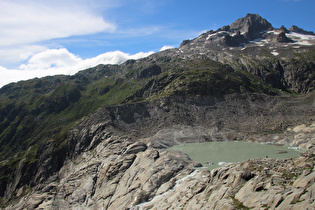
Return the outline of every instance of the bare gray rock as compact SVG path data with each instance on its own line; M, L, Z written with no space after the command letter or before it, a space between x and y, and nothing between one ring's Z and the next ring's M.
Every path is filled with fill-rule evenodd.
M134 209L173 209L178 208L189 209L193 208L204 209L234 209L244 207L252 209L270 208L271 209L310 208L314 207L313 199L309 199L313 191L313 186L298 187L291 184L285 184L282 182L273 182L274 176L278 176L278 179L284 180L288 183L292 183L294 180L307 179L307 173L300 173L306 169L298 168L299 172L293 176L285 168L294 165L299 168L298 164L299 158L294 162L287 160L278 161L267 159L256 159L216 169L210 173L206 171L197 171L181 180L173 189L161 195L157 196L148 202L135 206ZM314 162L314 155L309 155L307 161ZM244 174L255 174L255 176L250 175L244 180ZM274 168L275 164L279 168ZM313 170L310 174L314 174Z

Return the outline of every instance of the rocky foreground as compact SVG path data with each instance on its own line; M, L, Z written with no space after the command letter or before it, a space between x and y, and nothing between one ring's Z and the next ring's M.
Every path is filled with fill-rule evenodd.
M51 176L45 174L49 169L57 166L61 154L54 154L52 148L42 148L41 165L33 178L33 187L25 186L19 176L23 168L23 164L20 165L12 189L17 188L16 199L6 209L168 209L235 209L239 208L268 209L314 209L315 178L314 167L315 124L310 124L313 113L312 104L307 105L302 97L286 108L289 113L297 104L304 103L304 109L290 115L291 122L303 122L304 118L308 123L286 128L286 132L265 134L244 134L251 127L256 130L260 126L265 127L270 123L268 116L273 120L274 126L290 122L284 118L276 117L276 113L283 116L278 109L270 109L270 103L259 99L260 95L251 95L256 98L255 103L247 97L230 96L216 102L217 108L213 108L213 104L201 97L191 100L171 99L146 103L141 103L103 108L82 121L73 129L64 150L68 154L61 169ZM166 150L168 146L188 142L221 141L226 138L269 143L286 143L306 150L299 158L284 160L266 159L255 159L228 165L210 171L195 168L201 164L191 160L185 153ZM260 125L254 123L257 116L253 115L253 122L246 121L241 106L248 112L259 114L258 109L265 114ZM232 103L239 110L225 119L223 110L227 111L223 104L230 107ZM215 116L220 114L221 120L209 127L199 122L214 122ZM175 120L189 123L173 126L167 126ZM277 102L277 96L271 105L278 108L280 103L284 103L283 99ZM208 116L201 110L208 110L211 106L213 110ZM235 119L235 123L227 123L230 119ZM185 115L185 110L189 113L195 115ZM238 132L232 129L237 125ZM192 126L197 122L199 126Z
M301 155L301 157L291 160L254 159L212 170L211 172L203 170L198 170L180 180L176 180L176 185L170 190L160 195L155 197L150 201L133 207L133 209L225 209L315 209L314 199L315 187L315 173L313 172L314 162L314 152L308 152Z
M315 151L310 149L297 158L284 160L265 159L255 159L229 165L215 169L210 172L204 169L198 170L193 167L200 165L192 160L183 153L151 148L144 143L134 142L130 139L122 137L112 136L100 144L92 151L83 154L72 160L68 160L64 167L47 182L31 190L22 188L18 191L22 194L28 191L34 191L26 196L15 205L7 208L8 209L131 209L244 209L314 209L315 177L314 169Z

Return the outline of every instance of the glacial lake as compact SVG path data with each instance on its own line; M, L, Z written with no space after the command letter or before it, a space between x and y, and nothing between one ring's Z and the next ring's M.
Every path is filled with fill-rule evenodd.
M184 152L192 159L199 162L210 170L216 168L225 163L230 163L239 162L250 159L259 158L264 158L268 155L268 158L281 159L297 157L303 151L295 149L287 145L285 146L272 145L240 141L236 142L232 141L224 141L222 142L216 142L194 143L189 143L181 145L178 145L168 148L169 150L180 151ZM285 154L281 152L286 151Z

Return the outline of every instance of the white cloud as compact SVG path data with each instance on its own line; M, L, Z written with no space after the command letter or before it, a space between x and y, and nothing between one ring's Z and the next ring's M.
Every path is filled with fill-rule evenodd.
M34 55L29 59L27 63L20 66L19 69L10 69L10 70L0 66L0 87L9 83L24 80L31 79L37 77L43 77L45 76L62 74L65 75L72 75L78 72L78 71L93 67L99 64L120 64L129 59L137 59L145 57L150 55L155 52L142 52L130 55L130 54L119 51L108 52L89 59L81 59L79 56L75 55L64 48L59 49L52 49L41 52Z
M110 32L116 29L116 25L106 21L99 15L94 14L88 7L85 7L86 4L79 5L79 4L69 4L60 4L60 0L55 3L51 3L51 1L40 1L30 0L26 1L16 0L1 0L0 5L1 9L0 18L1 21L0 46L8 46L26 44L50 39L66 37L74 35L79 35L90 34L105 31Z
M75 55L71 53L66 49L64 48L60 48L62 49L52 49L44 51L34 55L29 59L27 64L20 65L20 69L30 71L38 70L57 69L61 68L74 66L83 61L82 60L82 59Z
M162 51L175 48L174 46L166 45L164 46L159 50Z
M21 61L24 61L28 59L33 55L40 52L47 50L47 47L39 45L34 45L30 44L32 45L25 45L15 46L9 47L11 46L4 47L0 47L0 62L3 66L4 65L12 63L17 63Z
M0 65L5 66L9 68L14 65L15 67L35 54L46 50L49 48L58 48L62 47L58 42L54 42L54 46L48 46L44 44L47 41L60 38L64 38L81 35L88 35L100 32L106 32L111 33L116 30L116 25L104 19L101 14L107 9L119 6L118 0L104 0L100 2L97 0L56 0L52 1L36 0L0 0Z

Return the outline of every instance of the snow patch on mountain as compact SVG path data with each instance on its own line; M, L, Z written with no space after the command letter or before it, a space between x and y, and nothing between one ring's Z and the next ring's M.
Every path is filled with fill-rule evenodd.
M309 40L315 40L315 36L314 35L310 35L302 34L294 32L290 32L290 33L285 34L292 39L296 39Z
M313 45L313 43L311 43L315 41L315 37L314 35L310 35L302 34L294 32L290 32L290 33L285 34L290 38L296 42L292 43L295 45L300 45L309 46Z
M274 50L274 51L271 52L271 54L275 55L273 56L278 56L280 54L278 52Z
M253 40L249 42L249 43L257 45L261 47L265 46L268 42L269 43L270 42L266 39L259 38L254 40Z

